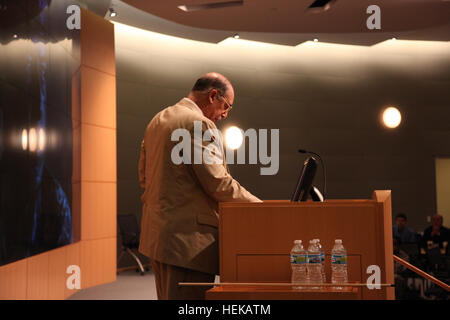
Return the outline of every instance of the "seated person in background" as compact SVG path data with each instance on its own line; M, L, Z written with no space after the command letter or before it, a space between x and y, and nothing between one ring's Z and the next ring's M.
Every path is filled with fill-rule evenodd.
M438 214L434 214L431 219L431 226L425 229L424 232L421 245L423 249L431 249L437 247L441 248L441 252L445 254L446 248L448 244L450 235L450 230L443 226L443 217Z
M396 237L400 239L401 243L417 243L418 236L417 233L410 228L406 226L407 222L407 217L404 213L400 213L396 215L395 225L393 227L393 237Z

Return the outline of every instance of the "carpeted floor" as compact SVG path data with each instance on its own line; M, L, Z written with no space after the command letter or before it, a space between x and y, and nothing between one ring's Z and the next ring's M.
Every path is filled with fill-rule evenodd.
M115 282L84 289L72 295L68 300L157 300L157 296L154 279L154 275L151 270L142 276L133 270L132 270L119 273Z
M157 296L153 273L151 269L142 276L134 270L125 271L118 274L115 282L80 290L80 291L72 295L68 300L157 300ZM220 282L220 278L216 276L216 282Z

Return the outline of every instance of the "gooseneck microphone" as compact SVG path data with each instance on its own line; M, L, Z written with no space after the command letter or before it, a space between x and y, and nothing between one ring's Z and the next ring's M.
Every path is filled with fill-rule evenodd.
M324 191L324 195L323 195L326 200L326 171L324 163L322 159L319 154L318 154L314 152L303 149L299 149L298 152L301 153L308 154L312 154L318 157L319 161L320 160L323 171L323 181Z

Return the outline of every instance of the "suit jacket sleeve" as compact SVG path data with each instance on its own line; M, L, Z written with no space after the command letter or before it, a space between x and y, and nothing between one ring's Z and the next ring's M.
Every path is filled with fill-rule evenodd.
M218 202L262 202L262 201L250 193L235 180L229 173L224 163L213 163L209 164L203 160L201 164L192 164L192 167L195 174L206 193ZM209 152L211 141L202 141L201 146L202 156L205 152ZM205 130L214 129L206 123L203 122L202 130L204 135ZM192 150L195 150L195 143L194 138L192 138ZM222 144L220 143L221 150L223 150ZM194 137L192 133L190 137Z
M144 144L144 141L142 141L140 150L140 154L138 170L139 178L139 183L141 188L145 189L145 172L146 160L146 156Z

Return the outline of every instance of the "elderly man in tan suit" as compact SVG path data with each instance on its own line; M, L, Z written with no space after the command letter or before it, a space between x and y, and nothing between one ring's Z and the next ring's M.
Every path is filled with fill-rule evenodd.
M198 79L188 97L158 113L147 126L142 144L139 163L139 173L140 185L145 190L141 198L143 203L143 213L141 223L141 234L139 251L150 258L155 276L158 299L204 299L205 291L209 287L180 287L177 282L213 282L219 270L218 243L218 203L231 201L240 202L261 202L230 176L224 157L222 163L204 161L200 163L185 161L179 163L173 160L173 149L179 141L172 141L173 132L180 129L190 133L191 150L200 149L202 153L208 149L209 142L194 139L196 123L200 125L202 134L211 129L217 130L215 122L227 117L234 100L234 91L230 82L222 75L215 73L209 73Z

